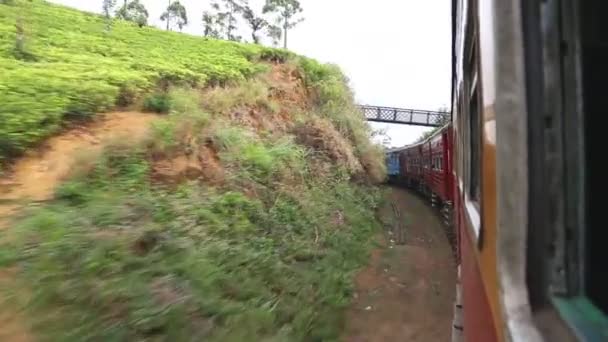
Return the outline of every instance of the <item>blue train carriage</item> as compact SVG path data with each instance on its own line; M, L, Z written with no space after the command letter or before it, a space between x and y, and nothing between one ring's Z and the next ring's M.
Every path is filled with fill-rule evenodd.
M394 183L398 182L400 178L400 167L399 154L401 150L398 148L393 148L386 151L386 161L388 178L389 182Z

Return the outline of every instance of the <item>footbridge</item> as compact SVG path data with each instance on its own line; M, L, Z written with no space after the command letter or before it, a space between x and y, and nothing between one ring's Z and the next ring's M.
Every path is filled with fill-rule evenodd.
M433 111L387 107L366 105L359 105L367 121L378 122L400 124L419 126L434 127L440 126L446 123L451 119L451 112Z

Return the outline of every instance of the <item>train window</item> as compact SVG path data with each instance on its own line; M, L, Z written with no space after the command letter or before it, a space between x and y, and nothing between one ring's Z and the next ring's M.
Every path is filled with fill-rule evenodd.
M605 270L605 263L608 258L608 249L604 246L608 238L608 232L602 223L603 219L602 210L603 194L599 189L605 173L605 165L598 141L602 141L602 119L608 107L608 100L603 90L608 72L606 62L608 58L608 39L605 34L608 29L608 23L604 18L608 5L605 0L582 1L581 21L582 45L583 96L585 129L584 133L586 150L585 152L587 189L586 193L587 217L586 221L587 227L586 232L587 250L585 264L586 277L585 281L587 294L590 298L604 313L608 315L608 274Z
M470 47L467 58L466 75L466 81L468 93L468 123L467 127L468 131L467 147L468 151L467 180L467 189L469 198L473 201L479 202L480 192L480 170L481 166L480 159L481 145L480 116L480 98L478 84L478 55L477 30L474 24L471 27L472 32L470 42Z
M480 129L479 91L475 87L470 98L469 111L469 133L470 137L469 141L470 155L469 191L469 195L472 200L478 201L480 196L480 169L481 165L480 160L480 152L481 148L480 139L481 134Z
M608 274L605 269L608 252L604 242L608 239L608 232L602 224L602 192L605 170L601 145L603 127L601 120L608 105L603 86L608 78L608 40L604 32L608 31L608 23L604 17L608 9L608 3L604 0L571 1L548 1L546 5L535 2L526 2L525 33L527 83L530 138L530 221L527 278L533 310L540 313L555 309L582 340L608 340ZM551 331L552 324L545 324L544 330L541 320L541 330Z

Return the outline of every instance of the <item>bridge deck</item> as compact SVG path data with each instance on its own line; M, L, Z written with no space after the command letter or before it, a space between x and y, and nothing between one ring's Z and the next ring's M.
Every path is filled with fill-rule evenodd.
M361 105L360 107L368 121L411 125L431 127L441 126L449 120L452 115L448 112L432 111L386 107L365 105Z

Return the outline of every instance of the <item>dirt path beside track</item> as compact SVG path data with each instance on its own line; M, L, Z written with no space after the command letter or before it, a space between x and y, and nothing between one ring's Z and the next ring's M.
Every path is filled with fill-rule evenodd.
M396 234L387 232L378 238L383 246L373 251L369 265L359 273L356 279L357 290L352 304L347 315L347 321L343 341L350 342L435 342L450 341L455 290L456 272L451 248L440 219L430 206L417 196L402 189L391 187L387 205L380 212L390 226L396 220L391 203L392 201L400 214L404 233L404 245L397 244Z

